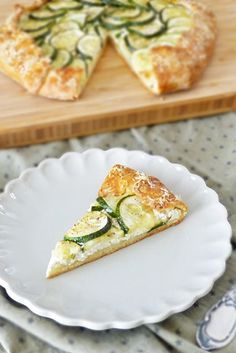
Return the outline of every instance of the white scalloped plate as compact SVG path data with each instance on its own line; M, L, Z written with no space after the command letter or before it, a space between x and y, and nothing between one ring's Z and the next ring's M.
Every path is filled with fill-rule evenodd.
M171 163L163 157L149 155L139 151L127 151L123 149L113 149L105 152L97 149L92 149L82 153L67 153L62 158L46 160L36 168L27 170L17 179L8 184L4 193L0 197L0 283L12 298L25 305L36 314L51 318L65 325L83 326L92 329L122 328L127 329L146 323L158 322L172 314L187 309L200 297L206 294L211 288L214 282L225 270L225 262L231 251L230 241L231 228L227 220L227 213L225 207L219 203L217 194L206 186L202 178L192 174L183 166ZM189 206L190 211L186 219L179 225L101 259L51 280L45 279L45 273L52 249L68 227L87 210L108 170L116 163L121 163L160 178L172 191L181 196Z

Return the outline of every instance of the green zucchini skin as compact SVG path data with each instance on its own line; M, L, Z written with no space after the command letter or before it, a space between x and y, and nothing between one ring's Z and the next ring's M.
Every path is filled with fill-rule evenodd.
M91 211L102 211L103 209L103 207L98 205L97 206L93 206L91 207Z
M42 46L43 53L47 56L52 60L54 60L56 58L57 54L57 50L55 49L49 44L44 43Z
M112 217L115 218L117 218L117 215L102 197L98 197L96 200L100 205L106 212L108 214Z
M132 8L135 6L132 4L125 4L118 0L103 0L104 4L109 5L113 7L114 7L123 8L121 7L128 8Z
M24 31L32 35L33 37L33 33L44 29L48 29L48 27L50 23L50 21L46 22L39 21L37 20L29 19L29 21L22 22L20 25L20 28Z
M77 49L77 52L80 59L84 62L85 71L87 78L89 74L89 66L88 61L91 61L92 59L92 57L88 55L83 54L82 52Z
M122 230L123 230L126 235L129 231L129 228L127 227L123 221L123 220L120 216L119 218L118 216L117 221L121 229Z
M94 2L87 0L81 0L81 3L85 5L97 7L104 7L104 3L97 1L99 2Z
M107 17L109 16L103 16L101 20L101 23L103 27L109 30L112 30L124 28L132 28L132 26L140 26L145 25L150 23L155 19L155 15L154 12L147 12L142 14L136 18L132 19L127 19L121 18L119 19L115 17L117 16L113 16Z
M99 37L100 38L101 48L105 47L104 46L103 38L102 37L99 26L96 24L94 27L96 33Z
M34 12L33 12L29 14L29 18L37 21L46 20L53 20L58 18L64 15L65 15L66 11L62 11L54 13L51 12L53 11L47 10L47 12L44 10L39 10Z
M126 196L120 200L119 201L116 207L116 209L114 212L113 210L102 197L98 197L96 201L97 201L100 205L111 217L116 219L120 227L124 232L126 235L129 231L129 228L127 227L123 221L122 217L120 215L119 208L122 201L128 197L133 196L134 195L129 195L127 196Z
M127 226L124 222L121 216L120 211L120 206L124 200L135 195L132 194L130 195L128 195L119 200L119 201L117 204L115 213L116 212L118 218L117 220L121 228L124 232L126 235L129 231L129 228Z
M145 10L146 14L146 18L145 19L145 15L143 19L139 19L137 18L133 20L133 21L129 23L130 26L134 26L145 25L151 22L155 19L155 13L151 11L147 12Z
M140 16L141 14L141 9L139 8L133 8L129 9L126 8L121 10L118 9L114 10L114 9L109 12L108 10L106 13L107 15L112 17L115 19L121 20L125 20L127 21L132 20Z
M68 52L65 50L56 50L55 57L54 55L53 63L52 65L54 69L64 68L69 66L72 63L73 59L72 55Z
M129 36L126 35L124 38L124 41L127 47L130 51L131 52L135 52L136 50L136 48L132 46L131 42L130 44Z
M162 226L166 225L168 223L166 222L160 222L160 223L151 228L148 232L151 232L157 229Z
M44 39L50 32L50 30L46 27L38 31L35 31L31 33L31 37L35 40Z
M83 53L79 50L77 48L77 51L80 57L83 61L90 60L94 59L89 55Z
M150 39L156 37L158 35L160 35L166 31L166 27L164 26L163 25L162 29L158 30L155 32L151 34L146 34L141 32L140 30L136 29L136 30L131 28L130 27L129 32L136 34L137 34L142 37L145 38Z
M111 24L103 20L102 19L101 24L105 29L110 30L120 29L124 27L124 24L116 24L118 25Z
M69 0L67 4L66 5L66 1L62 1L61 4L62 5L56 6L55 7L56 3L50 2L49 3L47 6L48 9L52 11L58 11L62 10L66 11L73 10L78 10L82 9L83 5L77 1L73 1L73 6L69 6L68 4L70 3Z
M78 244L78 245L82 245L101 236L105 234L111 229L112 223L111 219L107 215L107 222L105 226L97 231L80 237L73 237L65 236L64 239L66 241L72 241Z
M95 28L96 27L98 27L99 21L102 16L104 12L104 10L102 11L101 12L96 14L97 15L89 15L87 19L87 23L90 24L90 23L94 23L96 22Z

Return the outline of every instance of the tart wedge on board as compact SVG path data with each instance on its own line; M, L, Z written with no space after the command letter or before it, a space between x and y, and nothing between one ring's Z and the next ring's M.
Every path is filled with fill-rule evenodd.
M97 199L91 206L88 212L64 234L64 239L58 242L51 256L46 274L47 278L51 278L109 254L179 223L182 221L187 213L187 207L185 203L168 190L156 177L146 175L142 173L122 165L115 165L110 171L99 190Z
M73 100L79 97L92 73L101 54L106 45L107 37L113 42L118 51L148 90L155 94L161 94L190 88L199 77L208 63L213 50L216 36L216 26L213 14L203 5L193 0L40 0L29 6L17 5L14 12L0 30L0 70L21 84L29 92L50 98L65 100Z

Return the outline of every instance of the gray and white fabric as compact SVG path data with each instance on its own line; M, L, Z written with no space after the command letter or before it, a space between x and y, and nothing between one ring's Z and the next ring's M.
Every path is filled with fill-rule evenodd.
M233 229L233 243L236 239L236 113L231 113L214 117L147 127L135 128L121 132L102 134L85 138L81 138L22 148L6 150L0 150L0 193L4 188L5 184L10 180L17 177L25 168L37 166L39 162L48 157L59 157L64 153L70 151L82 151L92 147L107 149L114 147L123 147L131 150L138 149L153 154L163 155L171 161L183 164L194 173L201 175L205 180L208 186L215 189L219 195L221 201L229 211L229 220ZM41 318L33 314L26 308L13 302L6 294L4 289L0 289L0 353L61 353L65 352L78 353L178 353L199 353L204 351L196 346L195 335L198 323L204 314L236 280L236 252L233 251L232 255L228 261L225 274L218 280L209 294L194 304L192 308L182 313L175 315L161 323L144 326L130 330L109 330L97 332L82 328L66 327L58 324L49 319ZM231 353L236 352L236 340L218 352Z

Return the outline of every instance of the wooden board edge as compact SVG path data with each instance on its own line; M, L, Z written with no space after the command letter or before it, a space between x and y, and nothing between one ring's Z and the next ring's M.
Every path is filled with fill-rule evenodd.
M171 122L206 116L210 116L216 114L236 110L236 93L226 97L217 97L201 102L185 102L175 106L164 106L157 108L144 111L108 116L99 117L99 121L97 118L88 118L88 120L75 119L70 121L65 121L53 124L40 124L28 127L14 128L10 129L6 132L0 130L0 148L8 148L24 146L32 144L44 143L46 142L90 135L107 132L122 130L134 127Z

